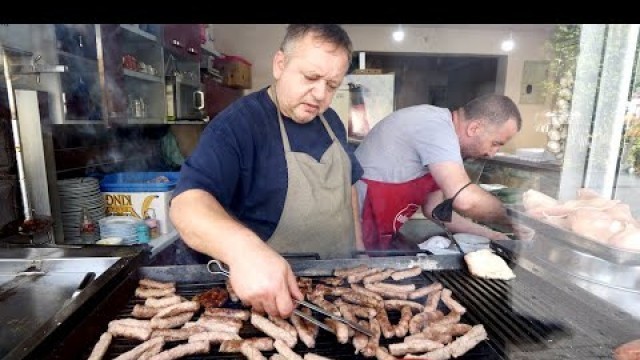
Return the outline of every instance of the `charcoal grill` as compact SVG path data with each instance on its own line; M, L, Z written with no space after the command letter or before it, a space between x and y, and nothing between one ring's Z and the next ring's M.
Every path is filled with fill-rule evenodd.
M510 281L488 280L471 277L466 271L462 258L457 255L409 256L362 259L290 261L296 275L312 277L316 281L325 276L330 276L334 268L349 267L364 263L370 266L402 268L418 265L424 269L421 276L402 281L422 286L437 281L452 290L454 297L468 309L460 321L469 324L483 323L490 336L460 359L610 359L614 348L623 343L640 337L640 322L603 301L574 286L560 283L550 283L533 268L526 268L509 261L518 278ZM161 281L177 281L177 293L189 298L214 286L223 286L225 279L221 276L212 276L203 265L185 265L181 266L141 267L111 292L110 296L99 300L92 314L76 325L74 330L57 345L31 353L29 359L85 359L110 320L129 316L134 304L143 302L133 296L138 280L144 276ZM333 335L321 330L317 340L316 348L309 350L300 342L293 349L299 353L309 351L336 359L365 359L355 355L351 344L338 344ZM104 359L111 359L133 348L139 342L115 337ZM213 346L211 354L186 359L245 359L241 354L217 353L217 346ZM259 332L247 322L240 332L241 337L260 336ZM389 317L393 324L399 316L392 312ZM381 339L381 344L387 344L390 340Z

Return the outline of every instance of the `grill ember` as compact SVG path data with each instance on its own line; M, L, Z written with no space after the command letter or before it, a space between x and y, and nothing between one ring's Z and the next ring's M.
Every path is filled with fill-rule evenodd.
M334 335L294 315L286 319L252 313L240 304L227 283L196 287L183 287L173 282L163 282L145 278L140 281L134 297L109 325L93 347L89 359L122 359L235 358L263 359L269 356L274 359L348 358L376 358L380 360L400 358L448 359L485 351L487 335L483 324L473 324L465 318L466 308L455 299L451 290L438 281L425 282L420 267L398 270L361 265L353 268L335 270L333 277L298 277L298 284L307 300L328 311L357 323L373 332L372 338L357 332L346 325L317 313L312 315L334 329ZM417 287L413 279L422 280Z

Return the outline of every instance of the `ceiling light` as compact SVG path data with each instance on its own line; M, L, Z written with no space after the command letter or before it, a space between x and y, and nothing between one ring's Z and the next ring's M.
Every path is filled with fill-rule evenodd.
M403 28L398 28L397 30L392 33L392 35L393 39L397 42L403 41L403 40L405 36L405 32L401 29Z
M515 47L515 42L511 33L509 36L509 38L505 39L501 44L501 49L506 52L508 52L512 51Z

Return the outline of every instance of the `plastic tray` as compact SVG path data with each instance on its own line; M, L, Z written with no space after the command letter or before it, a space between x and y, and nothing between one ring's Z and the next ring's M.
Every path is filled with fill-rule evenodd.
M102 192L166 192L174 189L179 178L179 172L122 172L110 174L105 176L100 183L100 188ZM157 181L163 179L167 181Z
M640 252L613 247L598 242L572 232L544 222L531 217L524 212L524 208L520 206L506 205L508 214L517 221L519 221L535 230L536 234L540 234L549 239L561 242L577 250L619 265L640 265Z

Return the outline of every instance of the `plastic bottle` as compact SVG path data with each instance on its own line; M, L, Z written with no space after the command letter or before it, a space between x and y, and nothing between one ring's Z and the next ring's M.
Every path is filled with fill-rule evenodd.
M87 209L83 207L80 225L80 234L81 242L85 244L90 244L95 242L98 238L98 229L97 225L90 215Z
M159 236L160 234L159 222L156 217L155 210L151 208L147 210L144 222L145 222L149 229L150 233L150 238L155 238Z
M136 225L136 232L137 242L142 244L147 243L150 241L149 227L147 226L145 222L141 222Z

